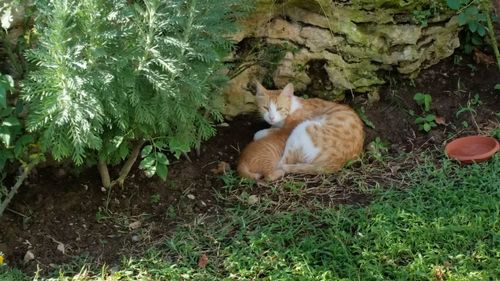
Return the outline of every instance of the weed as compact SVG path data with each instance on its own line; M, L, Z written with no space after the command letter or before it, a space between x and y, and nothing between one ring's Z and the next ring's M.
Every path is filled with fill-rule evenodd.
M414 99L417 104L421 106L424 112L426 112L430 111L430 107L431 105L432 99L431 95L422 93L418 92L420 93L416 93L413 99Z
M497 60L498 67L500 68L500 53L498 49L497 42L494 32L494 28L490 14L493 12L492 1L484 0L446 0L448 7L456 12L458 16L458 22L460 26L467 26L467 31L465 35L465 40L462 44L466 53L471 53L476 46L482 45L484 36L488 33L493 51Z
M380 139L380 137L376 137L368 146L369 155L376 159L376 160L380 161L382 160L384 155L388 152L389 147L389 143Z
M150 200L151 203L155 205L159 203L160 203L161 199L161 196L158 194L153 194L155 195L151 195Z
M358 114L362 120L365 124L367 126L370 128L375 129L375 126L371 120L369 120L368 116L366 114L365 108L363 107L361 107L356 110Z
M500 127L493 129L491 133L491 136L495 137L495 138L500 140Z
M436 119L435 115L429 112L431 108L432 98L429 94L420 93L416 93L414 97L415 102L420 106L423 112L423 116L416 116L415 122L419 127L419 129L428 132L433 129L431 128L437 127Z
M476 94L473 99L469 99L467 102L466 106L460 106L460 108L456 113L456 117L460 117L458 116L463 113L468 112L472 114L476 114L476 108L482 104L482 102L480 99L479 95Z

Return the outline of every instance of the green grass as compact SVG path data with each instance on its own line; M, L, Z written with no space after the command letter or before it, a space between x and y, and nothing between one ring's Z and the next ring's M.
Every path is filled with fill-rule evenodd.
M276 202L263 200L258 204L250 206L244 203L234 203L224 214L216 218L204 219L178 227L174 235L161 246L151 249L141 257L124 260L119 271L111 273L106 268L100 275L82 274L78 280L500 280L500 157L486 163L462 166L445 159L434 160L429 156L403 177L407 182L378 189L371 194L373 201L367 206L339 206L331 209L317 203L315 208L296 206L275 211ZM209 257L208 267L201 269L197 265L198 257L204 253ZM64 269L67 276L73 275L70 269Z

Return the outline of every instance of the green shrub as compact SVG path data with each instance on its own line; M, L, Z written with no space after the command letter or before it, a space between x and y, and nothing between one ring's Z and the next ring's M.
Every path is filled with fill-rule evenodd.
M116 0L36 0L35 4L39 12L35 21L39 41L37 47L28 53L27 58L38 67L29 74L24 84L24 98L29 104L28 129L41 132L41 145L57 160L69 157L78 165L86 161L98 162L104 186L108 187L116 183L122 184L144 143L150 142L141 152L143 159L140 166L150 175L158 175L165 179L167 173L168 155L178 157L214 134L213 122L221 119L219 90L225 79L221 71L224 67L223 60L231 50L232 45L227 35L236 29L235 21L249 9L245 1L225 0L218 1L198 0L178 0L168 1L152 0L138 1ZM107 164L116 164L128 157L120 173L118 180L111 182L107 170Z

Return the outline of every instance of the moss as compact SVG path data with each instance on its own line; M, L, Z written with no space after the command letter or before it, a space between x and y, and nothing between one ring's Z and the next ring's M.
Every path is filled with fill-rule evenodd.
M460 29L456 21L445 7L445 1L423 0L353 0L348 3L329 0L257 0L257 13L247 28L246 36L262 37L269 42L280 42L287 41L301 51L287 52L287 62L281 61L276 72L274 67L266 67L268 72L260 77L273 78L277 89L290 81L297 81L297 88L314 92L314 95L335 99L341 97L346 90L361 92L372 91L385 82L381 73L386 70L395 70L412 77L418 74L420 70L431 65L452 54L458 46L458 33ZM311 61L321 61L327 81L322 78L319 84L313 73L308 73L307 68ZM413 17L414 11L433 11L427 20L431 24L425 28ZM279 24L273 23L272 19L279 17ZM317 85L323 85L324 89L318 89Z

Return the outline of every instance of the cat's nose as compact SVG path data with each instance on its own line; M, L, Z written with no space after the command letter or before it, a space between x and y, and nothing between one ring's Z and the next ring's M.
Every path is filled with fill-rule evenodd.
M272 117L270 116L269 118L271 122L273 122L275 118L273 115Z

